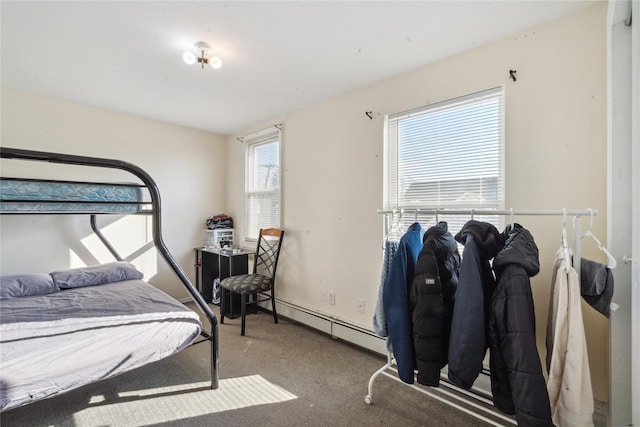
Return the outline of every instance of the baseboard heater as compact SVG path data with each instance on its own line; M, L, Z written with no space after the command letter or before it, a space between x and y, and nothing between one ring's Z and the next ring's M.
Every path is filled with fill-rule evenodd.
M277 309L278 314L300 323L318 330L327 334L334 338L338 338L382 355L386 355L386 348L385 339L376 335L373 331L337 318L329 316L325 314L287 301L276 299ZM267 303L265 308L269 309L271 305Z

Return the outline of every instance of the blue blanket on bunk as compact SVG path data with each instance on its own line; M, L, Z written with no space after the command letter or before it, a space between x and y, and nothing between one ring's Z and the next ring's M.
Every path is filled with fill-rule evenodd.
M3 178L0 182L0 212L49 212L59 212L68 213L72 212L91 213L133 213L141 211L142 191L139 185L131 184L111 184L53 181L22 179L7 179Z

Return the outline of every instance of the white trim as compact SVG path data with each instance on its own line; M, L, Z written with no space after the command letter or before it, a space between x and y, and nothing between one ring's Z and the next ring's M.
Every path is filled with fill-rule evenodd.
M282 124L276 124L263 129L258 130L253 132L249 134L245 134L242 138L243 142L250 140L260 139L272 133L281 132Z
M632 351L631 360L636 362L632 364L632 402L636 402L632 407L632 423L636 426L640 425L640 405L636 404L640 401L640 273L640 141L640 98L640 30L639 26L640 10L640 0L631 1L633 21L632 26L631 54L632 58L631 76L632 103L631 110L632 124L631 134L632 140L632 198L633 202L632 215L632 259L636 262L632 262Z
M258 238L249 238L247 233L248 209L247 199L250 168L249 163L250 158L249 154L253 147L277 141L278 145L277 189L278 197L277 227L282 228L283 208L282 209L283 198L283 192L282 187L283 179L282 174L283 170L282 163L283 156L282 151L282 139L283 133L282 128L282 124L277 124L253 133L244 137L243 142L245 144L244 159L243 207L242 228L238 241L238 245L243 248L247 248L254 247Z
M389 120L393 120L402 117L409 117L418 114L422 114L426 111L435 111L439 109L446 108L452 105L473 100L474 101L487 97L491 97L500 93L504 100L504 86L498 86L496 87L465 95L437 102L429 104L401 112L391 114L387 115Z
M637 137L632 135L634 125L632 117L637 117L637 88L634 96L632 92L634 85L633 72L637 73L637 39L632 41L632 32L625 24L632 1L609 1L607 21L607 95L608 151L608 178L607 223L608 247L616 258L621 260L632 253L632 239L634 247L638 245L638 209L637 184L638 180ZM615 283L613 302L619 304L619 308L611 314L609 325L609 368L608 425L631 425L633 405L637 414L640 409L631 403L638 400L638 365L634 366L633 361L638 359L637 317L640 306L637 289L632 291L632 274L637 278L637 265L633 265L634 274L628 264L620 262L613 272ZM640 424L638 416L634 414L635 426ZM633 0L636 10L639 0ZM632 345L636 349L632 355ZM637 165L631 164L634 158ZM636 63L634 72L632 62ZM637 25L633 32L637 34Z

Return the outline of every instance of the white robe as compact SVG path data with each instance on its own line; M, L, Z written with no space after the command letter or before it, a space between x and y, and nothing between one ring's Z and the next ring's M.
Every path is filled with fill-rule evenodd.
M546 341L547 345L547 367L549 374L547 385L554 425L564 427L575 427L593 426L593 418L594 405L587 350L581 306L580 284L578 274L571 266L567 266L565 251L561 248L556 253L552 284Z

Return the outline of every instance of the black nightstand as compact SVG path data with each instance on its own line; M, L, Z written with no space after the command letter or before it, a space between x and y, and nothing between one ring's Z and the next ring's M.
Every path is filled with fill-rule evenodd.
M215 278L223 279L233 275L248 274L248 255L255 253L249 250L239 249L232 250L201 247L199 248L194 248L195 257L196 287L200 292L206 302L211 303L213 298L213 282ZM225 310L224 317L235 318L240 316L240 295L230 293L226 293Z

